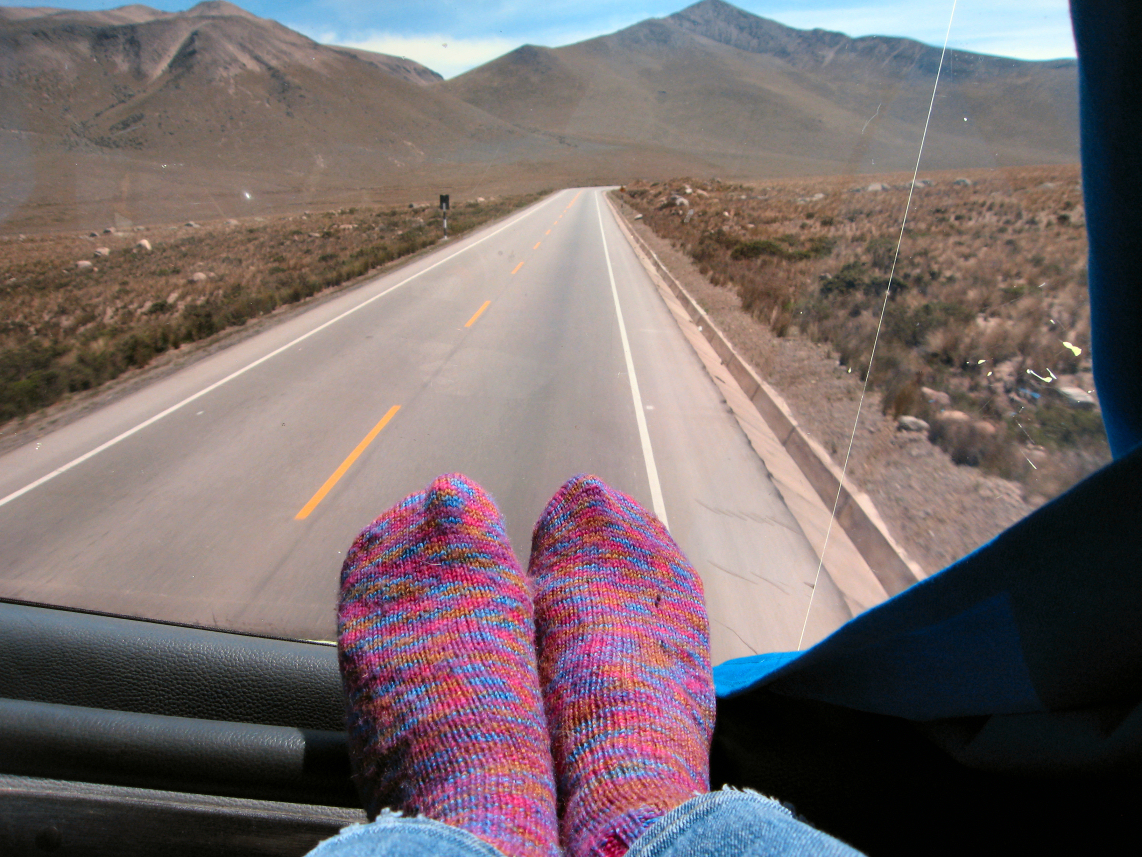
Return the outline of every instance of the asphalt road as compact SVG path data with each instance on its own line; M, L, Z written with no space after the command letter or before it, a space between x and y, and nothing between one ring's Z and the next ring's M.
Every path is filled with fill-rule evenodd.
M231 346L0 458L0 596L285 637L332 640L340 562L354 535L378 513L443 472L461 471L487 488L501 505L516 554L525 562L532 524L559 485L576 472L593 472L659 513L705 580L715 662L756 652L796 649L818 561L718 392L623 238L599 189L567 190ZM850 616L831 581L822 574L805 643L819 638Z

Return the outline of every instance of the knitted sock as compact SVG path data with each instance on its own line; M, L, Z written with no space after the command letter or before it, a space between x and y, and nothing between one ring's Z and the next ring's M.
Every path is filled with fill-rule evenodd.
M469 831L511 857L559 854L553 775L535 662L533 615L528 582L511 552L500 514L491 497L461 475L440 476L424 493L412 495L374 521L355 541L343 565L339 617L340 664L349 706L348 727L354 776L371 819L383 806L423 815Z
M709 752L714 720L714 693L709 653L709 630L701 581L661 523L631 498L588 476L577 476L563 486L551 501L534 529L529 572L536 580L535 608L540 679L552 741L563 843L570 857L619 857L655 819L709 788Z

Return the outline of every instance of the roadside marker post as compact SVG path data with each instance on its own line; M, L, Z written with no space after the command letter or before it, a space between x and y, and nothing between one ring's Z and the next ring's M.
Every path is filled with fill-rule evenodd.
M450 205L450 194L440 194L440 208L442 213L443 225L443 234L446 239L448 234L447 219L448 212Z

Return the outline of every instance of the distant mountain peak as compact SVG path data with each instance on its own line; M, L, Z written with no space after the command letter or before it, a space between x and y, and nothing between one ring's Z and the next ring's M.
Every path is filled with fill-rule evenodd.
M201 17L240 17L255 20L259 20L255 15L236 5L225 0L204 0L183 13L188 16Z

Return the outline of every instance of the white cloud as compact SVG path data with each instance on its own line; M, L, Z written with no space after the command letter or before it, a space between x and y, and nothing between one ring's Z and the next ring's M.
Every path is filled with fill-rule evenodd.
M330 33L319 41L412 59L449 78L496 58L518 47L520 42L498 37L474 38L457 38L446 35L407 36L388 33L375 33L361 39L339 40Z

